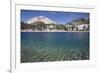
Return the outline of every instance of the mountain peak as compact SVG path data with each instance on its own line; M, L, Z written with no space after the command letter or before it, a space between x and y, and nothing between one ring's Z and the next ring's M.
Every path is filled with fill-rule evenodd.
M40 21L46 24L53 24L51 23L56 24L56 22L52 20L45 16L36 16L38 17L34 17L28 20L27 23L29 24L34 23Z

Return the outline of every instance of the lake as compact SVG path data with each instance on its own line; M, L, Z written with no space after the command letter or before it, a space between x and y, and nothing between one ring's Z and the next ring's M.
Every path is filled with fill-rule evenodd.
M89 32L21 32L21 63L34 62L41 62L56 61L66 61L81 60L89 60L89 36Z

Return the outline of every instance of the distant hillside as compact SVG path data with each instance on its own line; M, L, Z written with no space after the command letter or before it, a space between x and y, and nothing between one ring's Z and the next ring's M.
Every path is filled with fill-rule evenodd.
M66 24L73 25L71 24L75 25L79 25L84 24L89 24L90 23L89 20L91 19L87 18L78 18L80 19L73 20L68 23L65 24L68 25Z

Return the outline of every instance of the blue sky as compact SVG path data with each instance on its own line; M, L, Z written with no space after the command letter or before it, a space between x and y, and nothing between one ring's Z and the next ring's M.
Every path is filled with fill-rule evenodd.
M32 10L21 10L21 21L27 22L26 21L37 16L45 16L54 21L60 24L65 24L73 20L80 18L87 18L88 17L89 19L89 13L75 12L62 12L58 11L60 12L56 11L46 11Z

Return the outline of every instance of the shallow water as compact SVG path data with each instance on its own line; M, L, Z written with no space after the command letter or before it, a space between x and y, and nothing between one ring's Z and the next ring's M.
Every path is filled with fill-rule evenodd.
M70 61L75 60L88 60L89 58L89 32L21 32L21 60L22 64L24 62L40 62L55 61L63 61L72 60Z

